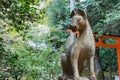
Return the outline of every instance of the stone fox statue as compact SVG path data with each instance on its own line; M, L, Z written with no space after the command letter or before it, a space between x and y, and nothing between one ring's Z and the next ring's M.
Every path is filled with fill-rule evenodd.
M70 35L67 40L65 45L65 49L64 53L61 54L61 58L62 68L63 73L61 77L58 78L58 80L89 80L88 78L82 77L80 76L84 68L85 62L88 61L89 65L88 64L90 76L90 80L97 80L94 72L94 62L95 46L94 39L92 31L89 23L85 12L83 10L79 9L78 8L77 13L73 10L70 16L71 16L71 21L69 27L70 31ZM80 33L77 37L76 34L73 33L76 31L79 31Z

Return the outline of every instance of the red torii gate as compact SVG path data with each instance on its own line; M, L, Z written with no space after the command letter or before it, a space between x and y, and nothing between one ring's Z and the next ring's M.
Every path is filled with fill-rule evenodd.
M116 48L117 52L117 56L118 64L118 72L119 80L120 80L120 37L110 36L103 35L98 38L98 42L95 43L96 46L101 47L114 48ZM116 42L115 44L109 44L103 43L103 39L106 38L111 38L117 41ZM96 36L96 34L93 35Z

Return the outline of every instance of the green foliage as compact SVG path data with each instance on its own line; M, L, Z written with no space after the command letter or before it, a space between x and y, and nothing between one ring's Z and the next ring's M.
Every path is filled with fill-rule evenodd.
M27 21L32 22L36 20L36 18L40 17L39 16L36 12L36 8L33 6L37 6L39 2L39 0L8 0L10 1L5 0L1 0L0 3L1 7L0 5L0 12L1 10L0 17L1 18L7 23L15 27L17 31L24 30L28 29L29 27L28 23L25 22ZM26 26L21 26L21 25L25 25Z
M69 0L54 0L50 2L48 6L47 15L49 24L52 25L58 24L58 22L62 20L65 21L67 16L68 18L69 16L68 12L69 14Z
M34 79L38 80L40 79L49 80L53 79L56 80L58 76L58 73L60 73L60 65L61 67L60 61L60 57L59 53L62 51L55 51L57 50L53 49L53 46L50 41L49 43L49 38L48 39L49 34L45 34L47 35L43 37L37 36L32 35L32 33L28 33L31 34L31 37L34 37L33 39L29 37L28 36L27 40L32 40L39 38L39 40L41 40L45 39L48 43L47 48L43 48L42 50L38 50L29 46L26 42L27 41L22 41L22 39L21 39L18 41L17 42L13 40L9 41L6 42L8 43L2 43L4 51L1 52L0 59L1 60L0 65L0 79L10 79L15 80L13 79L20 80L36 80ZM20 37L18 36L17 36L16 39ZM17 34L15 31L14 34ZM33 29L36 30L37 33L37 29Z
M36 6L37 6L39 2L38 0L34 1L30 0L22 0L16 1L12 0L7 2L5 0L0 3L2 5L0 8L1 13L0 18L0 41L0 79L3 80L9 79L14 80L33 80L37 79L37 80L41 79L48 80L52 79L56 80L57 78L57 74L60 73L60 56L56 50L53 50L53 45L48 42L47 47L47 49L38 50L29 46L27 43L28 40L33 40L37 42L37 41L45 39L48 41L49 41L47 36L44 36L41 38L37 36L35 39L35 35L32 35L28 37L28 34L27 34L29 30L28 29L34 25L30 22L39 22L39 19L43 19L43 18L45 15L45 8L41 9L36 12ZM29 33L32 34L34 33Z
M64 31L57 29L53 29L51 32L50 36L48 37L50 42L51 42L54 47L55 45L55 48L60 48L62 45L62 48L68 36L68 34Z

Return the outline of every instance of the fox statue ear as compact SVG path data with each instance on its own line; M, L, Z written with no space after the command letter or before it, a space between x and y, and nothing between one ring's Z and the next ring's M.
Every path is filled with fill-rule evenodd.
M84 17L85 18L86 18L86 14L84 10L80 9L78 9L78 14Z
M70 15L71 19L75 14L76 16L76 14L75 10L73 10Z

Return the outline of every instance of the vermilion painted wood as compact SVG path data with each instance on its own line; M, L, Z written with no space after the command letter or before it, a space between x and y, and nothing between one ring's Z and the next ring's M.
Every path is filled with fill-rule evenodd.
M100 37L105 38L109 38L116 39L120 38L120 37L112 36L103 35ZM94 34L95 37L97 34Z
M118 46L117 51L118 64L118 68L119 80L120 80L120 37L117 41Z
M118 65L118 70L119 80L120 80L120 37L111 36L101 35L103 36L99 37L98 42L95 43L96 46L103 47L112 48L116 48L117 49L117 53ZM116 40L116 43L114 44L109 44L103 43L103 39L105 38L111 38ZM96 34L93 35L96 36Z

